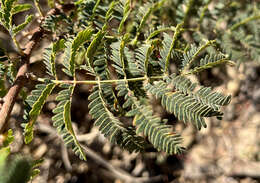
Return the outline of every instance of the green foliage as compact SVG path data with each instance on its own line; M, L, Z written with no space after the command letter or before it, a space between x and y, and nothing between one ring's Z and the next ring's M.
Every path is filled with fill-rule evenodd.
M18 32L20 32L22 30L32 21L33 17L31 14L29 17L28 15L25 19L25 22L21 24L18 26L13 26L12 33L14 37Z
M33 123L28 121L25 135L25 139L31 139L32 127L47 97L56 85L62 88L56 99L59 103L53 111L54 115L52 119L60 134L66 144L71 144L74 152L79 155L82 160L86 158L73 130L70 113L73 92L77 84L94 84L92 92L88 98L90 102L88 106L90 113L101 133L112 142L130 151L144 151L149 141L156 149L165 151L169 154L180 153L185 150L181 145L182 139L180 135L172 131L171 126L164 123L160 116L156 115L149 103L148 93L154 95L168 112L174 114L181 122L191 122L199 129L206 126L204 118L214 116L221 118L220 106L227 105L230 101L230 97L214 92L210 89L202 86L198 91L194 90L196 85L187 79L186 75L193 74L229 61L221 52L217 53L205 54L208 47L214 46L215 41L208 41L199 47L191 45L190 49L182 45L180 36L184 30L183 26L187 18L174 27L159 27L146 36L147 40L143 41L139 39L146 27L146 23L151 15L164 5L165 1L159 1L155 3L151 1L145 4L136 18L130 14L136 11L130 9L131 1L114 1L110 3L98 1L78 1L76 4L78 8L78 22L71 28L76 33L76 37L67 36L67 40L61 39L46 48L43 56L47 71L52 79L41 78L37 81L48 81L47 89L36 92L39 96L29 96L29 104L32 108L29 117L34 118ZM66 81L59 80L56 70L56 54L64 49L64 55L62 63L64 73L74 79ZM94 80L77 81L76 75L77 69L83 69L96 78ZM179 76L170 73L169 68L173 60L178 60L181 72ZM139 22L134 32L127 30L128 21ZM121 121L122 115L133 120L132 124L126 124ZM111 20L118 20L118 27L113 27ZM57 26L48 19L50 26ZM163 42L159 33L163 32ZM86 55L80 59L78 55ZM170 30L173 34L165 33ZM201 61L196 65L197 60ZM65 20L67 16L63 15ZM55 30L50 27L49 30Z
M240 63L249 60L259 61L259 57L260 49L259 45L260 33L259 34L260 26L260 4L256 1L249 3L245 1L239 1L235 2L222 0L217 2L211 2L215 11L209 11L208 7L210 2L206 3L200 16L200 30L195 32L194 31L194 36L200 39L203 38L213 37L217 42L220 47L225 50L231 60L237 61Z
M31 179L37 175L39 174L39 169L36 168L44 161L42 160L34 160L19 155L15 155L10 157L10 146L14 139L13 132L10 128L7 133L3 136L4 140L3 141L3 145L0 149L0 182L3 183L26 183Z
M108 108L106 104L106 100L102 94L103 90L101 85L99 85L99 87L94 88L94 92L89 96L89 100L91 101L89 105L90 111L90 113L95 120L95 126L99 126L99 130L103 133L105 137L109 137L109 140L113 143L120 145L124 148L125 148L131 152L134 151L143 151L144 147L145 141L142 137L138 136L137 137L132 128L125 128L122 122L119 121Z
M15 36L15 34L25 27L32 19L31 15L27 17L25 21L25 22L18 26L13 25L12 19L15 14L28 10L32 7L31 5L27 4L17 4L17 0L2 0L1 4L0 19L1 24L9 31L12 36Z
M31 161L25 158L18 156L14 158L8 166L9 167L4 169L6 170L2 172L1 179L2 179L1 182L6 183L25 183L29 181L31 172L32 164L31 166Z
M5 140L3 142L3 147L6 148L6 147L9 148L9 145L13 142L14 138L12 129L9 129L5 137Z
M120 2L118 6L118 11L120 11L123 16L120 22L120 24L118 28L118 32L121 33L123 32L124 26L125 23L131 11L131 7L130 9L131 4L131 0L124 0Z
M92 32L91 28L89 28L85 30L78 33L77 37L72 40L70 38L65 44L65 55L63 64L65 68L63 70L66 74L70 76L74 76L75 72L75 61L76 53L80 46L90 38L92 34Z
M78 155L81 159L86 160L83 150L80 145L76 138L72 125L70 113L71 108L72 96L75 86L75 85L62 84L64 85L59 86L65 89L64 90L60 91L57 97L56 96L56 101L58 101L59 102L55 109L53 109L53 113L56 114L52 117L53 123L54 127L55 126L62 137L66 145L71 145L73 150L77 156Z
M19 155L16 155L10 159L10 157L6 156L1 150L0 153L0 178L0 182L3 183L26 183L28 182L37 175L39 174L39 169L36 168L42 163L42 160L38 160L34 161L29 158L24 157Z
M43 106L44 105L47 98L51 93L53 89L54 89L56 85L53 83L49 83L51 84L40 84L36 85L36 89L32 91L30 97L29 95L25 101L26 105L27 103L27 108L25 111L24 120L25 118L26 123L23 124L24 127L25 143L28 143L27 144L31 142L33 138L33 128L36 120L40 113Z
M166 111L185 123L191 123L198 129L206 127L205 118L213 117L222 118L221 107L230 103L231 97L214 91L209 87L199 86L199 83L194 83L189 80L189 76L223 64L233 65L238 60L245 58L257 60L259 56L259 43L260 37L259 30L259 5L256 3L252 5L246 5L244 1L186 0L163 0L157 1L153 0L143 1L119 0L109 1L80 0L76 2L70 11L58 11L54 14L47 14L43 19L42 28L52 36L50 40L55 40L44 50L43 59L48 76L42 78L32 77L39 83L25 101L26 105L24 128L25 142L29 143L33 138L33 129L39 115L48 97L53 93L58 93L56 99L58 104L53 110L54 115L52 121L65 143L72 147L73 151L82 159L86 159L82 147L76 138L71 119L71 109L74 90L80 84L93 85L89 99L89 112L100 132L112 142L131 152L145 151L150 142L159 151L163 151L169 154L181 153L185 149L182 145L182 139L162 117L154 112L151 103L151 98L155 97ZM28 10L31 6L27 4L17 4L15 0L2 0L0 15L1 24L8 30L18 50L22 51L14 36L26 27L32 20L32 16L27 16L24 23L17 26L13 24L12 18L14 14ZM4 51L0 49L0 70L1 80L0 87L2 92L4 77L14 78L16 74L15 63L10 62ZM84 80L79 80L79 71L81 76L85 72L86 76ZM38 2L35 1L36 8L42 15ZM54 7L54 1L48 1L50 7ZM209 11L209 6L215 7Z
M220 110L219 112L221 106L229 104L230 100L231 100L231 96L224 96L221 94L216 92L212 92L211 88L207 87L201 87L198 91L194 91L196 84L193 83L188 79L182 76L176 76L174 75L166 79L165 78L166 82L160 81L154 84L155 85L147 84L145 87L145 89L157 98L161 100L161 104L169 113L173 113L179 120L185 122L183 123L192 122L198 128L196 129L201 129L202 126L206 128L206 124L204 118L207 117L217 116L217 118L221 118L223 114ZM173 92L169 85L175 86Z
M12 9L12 13L13 15L18 13L26 11L32 8L32 5L30 4L16 4Z
M9 60L8 56L6 55L6 51L2 48L0 46L0 97L3 97L6 93L7 92L5 86L5 76L8 68L7 64L3 63Z
M57 53L61 50L65 48L64 42L66 41L62 39L52 44L47 48L45 50L43 54L44 63L46 67L47 71L47 75L48 74L56 79L57 79L56 69L55 62L55 58Z

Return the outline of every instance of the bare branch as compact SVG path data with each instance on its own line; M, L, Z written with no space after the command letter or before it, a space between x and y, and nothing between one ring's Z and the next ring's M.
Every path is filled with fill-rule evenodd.
M150 182L148 183L157 182L162 182L164 178L164 176L162 175L160 175L152 177L135 177L130 174L127 172L119 168L114 166L110 163L104 159L99 155L91 149L86 146L82 145L87 157L90 158L105 168L109 170L111 174L114 178L118 178L122 180L127 183L143 183ZM51 135L55 135L61 140L62 140L60 136L59 137L55 129L50 126L38 123L37 128L40 131L51 134ZM81 135L76 135L79 136L83 136Z

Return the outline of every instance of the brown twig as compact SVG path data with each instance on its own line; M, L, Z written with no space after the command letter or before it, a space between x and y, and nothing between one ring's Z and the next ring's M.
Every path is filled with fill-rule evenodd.
M123 170L113 166L112 164L108 162L100 156L95 152L86 146L82 146L87 156L92 159L99 164L103 166L109 170L112 174L113 177L118 178L122 180L127 183L136 183L161 182L164 180L164 177L161 175L156 176L152 177L135 177Z
M33 35L29 42L26 44L25 49L23 52L24 54L21 59L22 61L22 65L19 69L15 80L13 84L4 98L4 103L1 109L0 114L0 132L1 134L4 130L6 126L10 116L10 114L12 110L17 97L22 87L23 87L27 80L26 74L28 71L29 66L29 62L32 51L38 42L39 42L43 35L44 30L40 27L38 27L33 30Z
M22 88L27 81L26 73L28 72L29 66L30 57L33 50L46 32L41 26L41 23L40 23L38 27L35 28L32 32L32 36L28 43L25 46L25 48L22 54L21 53L21 58L22 64L18 71L16 78L13 85L10 88L8 92L4 98L4 102L0 109L0 133L3 133L8 123L14 104L19 93ZM68 11L74 8L74 4L69 4L62 6L58 6L58 8L53 9L48 12L46 16L59 14L64 8L64 11ZM44 18L42 18L40 22L42 22L43 22Z
M66 147L64 142L62 140L61 147L61 156L65 167L67 171L71 171L72 170L72 166L70 161L67 149L67 147Z
M160 175L152 177L137 177L133 176L124 170L114 166L106 160L99 155L94 151L86 146L82 145L80 146L82 146L87 157L92 159L93 160L98 164L109 170L110 174L115 178L122 180L127 183L144 183L161 182L166 178L162 175ZM58 135L56 131L53 127L39 123L37 126L37 129L44 132L49 133L49 134L58 136L61 141L63 141L61 137L59 136ZM82 142L85 140L81 139ZM76 135L77 137L81 135Z

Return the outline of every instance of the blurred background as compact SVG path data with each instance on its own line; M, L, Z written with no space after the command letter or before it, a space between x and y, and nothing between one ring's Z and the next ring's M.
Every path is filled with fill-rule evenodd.
M74 154L70 148L66 148L63 142L52 126L51 113L56 104L54 101L55 95L50 96L37 121L35 139L28 145L24 145L21 125L23 112L23 104L22 99L18 99L14 107L10 121L10 128L14 129L14 141L11 147L11 152L25 155L37 159L43 158L45 160L40 167L41 173L31 182L36 183L114 183L119 183L127 181L138 182L203 183L255 183L260 182L260 65L258 61L248 60L237 66L233 67L227 65L205 71L193 78L206 86L212 86L217 91L232 95L232 103L223 109L224 115L223 120L207 119L208 128L198 131L191 125L185 125L177 120L174 116L166 113L160 106L158 101L153 100L154 111L170 121L170 123L175 124L174 128L181 133L184 140L183 144L188 150L182 155L168 155L162 152L129 153L110 143L93 125L93 121L88 111L88 97L91 86L83 85L77 87L74 94L71 113L73 124L79 140L87 150L87 162L82 161ZM48 39L44 39L41 44L33 53L31 60L31 70L39 76L44 75L44 66L41 60L43 48L47 47L50 43ZM14 51L10 56L14 58L17 56L9 36L1 26L0 39L0 44L10 52ZM40 1L40 5L45 13L48 9L47 1ZM22 38L26 33L30 34L30 29L17 37L20 42L27 42ZM20 14L14 18L16 23L22 22L24 18ZM31 90L35 83L29 83L26 90ZM259 1L244 1L240 0L248 5ZM30 28L36 26L38 22L33 22ZM35 15L37 10L31 10ZM20 1L29 3L31 1Z

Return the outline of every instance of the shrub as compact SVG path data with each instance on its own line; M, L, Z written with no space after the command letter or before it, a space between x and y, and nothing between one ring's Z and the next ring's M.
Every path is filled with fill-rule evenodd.
M24 123L23 123L25 143L30 143L33 139L34 125L47 99L50 95L59 91L56 100L58 104L53 110L53 124L63 139L81 159L86 159L83 149L77 139L72 125L70 113L73 93L76 85L92 85L91 93L88 98L89 102L89 112L102 134L112 142L130 151L144 151L149 142L159 151L163 151L169 154L181 153L185 150L181 145L182 139L164 119L154 113L151 102L151 98L156 98L167 112L175 115L178 120L187 123L191 122L198 130L206 126L205 118L212 117L222 118L221 107L230 103L231 97L214 91L209 87L202 86L190 80L189 76L197 74L207 69L224 64L234 65L234 61L259 58L259 4L249 5L243 2L200 0L171 1L163 0L158 1L104 0L80 0L70 4L58 3L56 7L49 0L51 11L44 13L36 0L35 3L39 16L35 18L31 15L26 16L24 23L15 26L12 19L14 15L32 8L31 4L19 4L14 0L6 0L1 2L0 18L2 26L9 32L20 58L15 62L9 58L9 53L2 49L0 51L1 56L0 69L1 78L0 82L1 94L6 99L1 111L0 127L3 133L15 101L25 82L33 80L38 83L25 100ZM40 43L43 36L48 37L51 41L50 45L45 49L42 57L46 70L46 75L41 78L35 73L28 73L31 54L36 45ZM41 22L31 33L32 35L25 47L21 46L15 36L27 27L34 18ZM121 120L122 116L132 120L132 124L127 124ZM78 71L85 74L85 80L78 80ZM11 88L6 88L5 79L11 84ZM61 65L63 73L58 72Z

